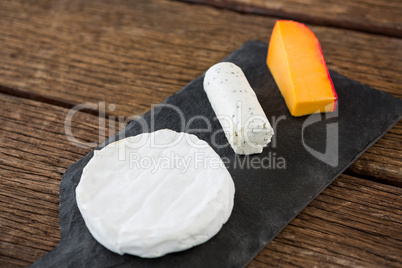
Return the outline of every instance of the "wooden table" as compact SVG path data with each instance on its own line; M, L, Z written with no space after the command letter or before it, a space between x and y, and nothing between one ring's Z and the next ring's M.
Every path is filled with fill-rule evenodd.
M29 265L57 245L60 238L58 214L60 181L65 169L90 151L90 146L78 147L70 142L65 132L64 123L68 111L76 105L84 103L91 107L76 113L73 119L72 135L80 142L101 142L116 131L129 116L143 113L175 92L248 40L257 39L268 42L274 22L281 17L305 22L316 34L321 43L329 68L398 97L402 97L402 2L398 0L332 0L324 2L319 0L290 0L274 1L252 0L203 0L183 2L161 0L117 1L63 1L41 0L31 2L21 1L0 1L0 129L0 267L13 267ZM315 200L296 218L250 263L249 267L322 267L333 266L400 267L402 247L402 124L398 123ZM100 119L97 110L106 104L106 120Z

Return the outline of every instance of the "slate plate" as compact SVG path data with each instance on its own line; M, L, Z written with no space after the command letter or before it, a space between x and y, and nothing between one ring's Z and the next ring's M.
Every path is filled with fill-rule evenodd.
M83 169L93 155L93 151L71 166L65 173L62 179L60 189L60 211L61 241L57 247L34 263L31 267L243 267L260 251L305 207L341 173L395 124L400 120L402 113L402 101L384 92L373 89L332 71L330 73L339 97L338 110L334 113L295 118L290 115L283 99L265 63L268 44L258 41L252 41L246 43L239 49L225 59L240 66L254 89L267 116L275 127L275 138L268 148L261 154L249 157L237 157L229 146L216 146L225 144L226 140L202 87L203 75L194 80L176 94L166 99L164 103L144 115L141 119L132 122L122 132L108 140L106 144L122 137L136 135L144 131L168 128L178 131L182 130L182 123L187 123L190 118L199 115L205 116L211 123L212 129L208 132L190 132L210 143L220 156L229 160L228 168L234 180L236 189L234 210L229 220L217 235L204 244L182 252L170 254L156 259L145 259L128 255L121 256L111 252L95 241L87 229L75 202L75 189L79 181ZM206 128L206 123L201 120L194 120L190 128ZM149 126L154 120L154 129L142 130L145 121ZM180 122L179 112L173 106L179 108L185 118L185 122Z

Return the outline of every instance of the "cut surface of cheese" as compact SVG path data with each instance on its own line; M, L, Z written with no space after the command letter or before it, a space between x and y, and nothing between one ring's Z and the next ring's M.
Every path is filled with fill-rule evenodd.
M278 20L275 25L270 40L267 58L267 64L284 98L290 113L294 116L300 116L320 112L331 112L335 110L338 98L327 68L318 39L310 29L303 24L297 22L284 20Z
M215 113L221 125L227 139L236 154L241 154L245 155L261 153L264 147L269 144L274 133L272 128L260 104L254 91L251 87L241 68L230 62L221 62L210 67L205 74L203 85L208 98Z
M205 242L215 235L229 218L233 207L234 195L234 184L231 176L217 153L205 142L192 135L165 129L150 133L145 133L112 143L100 150L96 150L93 157L84 168L80 181L76 189L76 201L87 227L95 239L111 251L121 254L125 253L150 258L162 256L168 253L184 250Z

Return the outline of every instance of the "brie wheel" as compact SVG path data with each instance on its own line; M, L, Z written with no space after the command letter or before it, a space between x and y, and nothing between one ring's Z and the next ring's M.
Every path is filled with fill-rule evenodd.
M229 218L233 207L235 189L231 176L217 153L205 142L192 135L165 129L150 133L145 133L112 143L100 150L96 150L93 157L84 168L80 181L76 189L76 201L88 229L96 240L111 251L121 254L126 253L148 258L159 257L171 252L181 251L205 242L215 235Z

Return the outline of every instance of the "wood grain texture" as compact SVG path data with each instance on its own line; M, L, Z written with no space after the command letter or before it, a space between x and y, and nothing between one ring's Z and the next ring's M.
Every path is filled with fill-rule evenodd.
M65 133L65 119L69 109L62 108L38 102L7 96L0 94L0 236L0 267L19 266L25 266L31 263L50 250L57 244L60 238L58 214L59 208L59 186L60 180L66 168L90 151L89 147L83 145L92 142L100 143L104 141L106 135L118 128L113 121L109 127L109 120L101 120L96 116L78 112L72 118L71 128L73 136L82 147L77 147L69 141Z
M348 168L347 173L360 177L364 177L368 179L378 181L387 184L402 187L402 122L399 122L373 146L366 151L355 163Z
M168 96L177 91L212 65L249 40L258 39L268 42L276 18L251 15L246 15L205 6L196 6L185 3L160 0L144 1L61 1L39 0L30 5L23 1L0 2L0 85L31 93L39 98L44 96L73 103L95 103L102 101L116 104L116 109L111 114L128 116L134 114L141 114L148 110L153 103L160 103ZM401 97L402 47L402 40L325 27L311 26L321 43L329 67L349 77Z
M267 41L277 18L240 13L216 8L162 0L114 1L66 1L40 0L35 2L17 1L0 1L0 91L37 101L0 95L0 267L18 267L30 264L55 246L59 240L58 205L59 182L66 168L90 151L89 147L80 148L70 143L65 135L64 121L69 108L81 103L100 105L104 102L115 105L115 109L106 109L108 115L128 117L149 110L151 104L161 102L245 42L252 39ZM251 263L250 267L273 266L332 266L395 267L402 262L401 255L401 188L380 184L373 180L401 187L402 123L399 123L346 171L365 179L343 175L322 194L299 216ZM318 26L310 26L320 40L329 67L347 76L402 98L402 39ZM89 142L102 141L118 128L114 120L100 121L91 108L75 114L72 130L79 142ZM387 14L392 2L375 2L375 6L384 11L373 10L366 14ZM395 23L395 17L387 16L384 21ZM364 3L354 1L349 4L365 6ZM319 11L322 6L317 6L314 10ZM368 15L365 19L374 20ZM280 3L291 3L287 0Z
M348 29L394 37L402 37L402 2L398 0L385 1L371 0L360 1L358 0L331 0L327 1L313 0L283 0L279 1L271 0L180 0L186 2L211 5L211 6L233 10L244 13L248 13L269 16L280 17L284 18L312 24Z
M150 109L152 104L159 103L202 73L210 66L226 56L246 41L252 39L268 40L275 19L261 16L239 14L235 12L220 10L205 6L195 6L184 3L159 0L143 1L92 2L88 1L48 1L40 0L31 5L20 2L0 3L0 48L0 92L12 93L64 107L71 107L80 103L99 105L100 100L115 105L115 109L105 111L111 115L126 117L135 114L141 114ZM402 40L323 27L312 27L320 40L329 67L345 75L402 98ZM375 146L370 157L361 158L349 172L379 179L386 179L394 184L401 183L401 155L397 151L401 148L400 131L387 141Z
M68 140L65 133L64 122L69 110L35 101L0 95L1 127L0 145L0 267L16 267L28 265L56 246L60 238L58 216L58 195L60 179L66 168L86 154L91 149L77 147ZM309 206L251 263L249 267L298 265L301 261L307 266L346 265L355 266L359 265L366 266L374 265L391 267L402 261L398 250L401 246L402 238L399 231L402 226L402 212L400 207L402 188L385 185L349 176L342 175ZM120 127L110 120L100 122L98 116L77 112L72 119L72 133L79 142L104 142L104 133L111 134Z
M249 267L400 267L401 261L402 235L400 231L402 227L402 188L394 187L348 176L342 175L325 190L307 207L250 263Z

